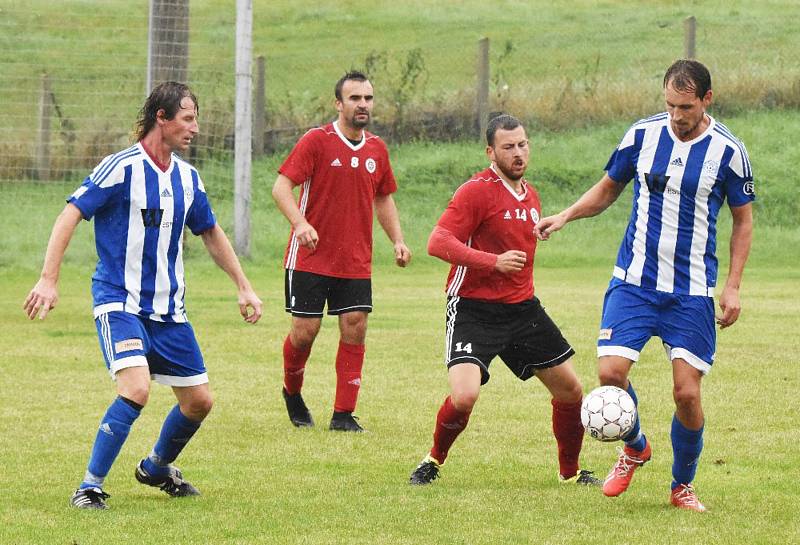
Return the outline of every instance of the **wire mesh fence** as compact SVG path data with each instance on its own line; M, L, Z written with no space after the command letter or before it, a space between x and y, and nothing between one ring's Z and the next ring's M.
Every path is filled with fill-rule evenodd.
M800 6L793 2L711 2L693 6L691 13L668 2L644 2L636 6L621 2L472 2L410 0L403 2L318 2L312 5L260 0L253 3L253 46L256 89L254 153L283 153L307 128L333 119L333 83L350 67L367 71L375 87L376 103L372 130L392 143L420 140L478 140L481 127L493 112L506 111L523 118L529 131L573 129L612 122L630 122L661 109L661 78L666 67L675 59L692 52L711 68L715 86L715 113L724 114L758 108L800 108L800 70L796 62L800 38L791 22L800 19ZM107 0L103 2L28 0L0 0L0 189L5 215L19 215L38 225L21 236L36 238L41 249L53 215L64 202L53 195L67 196L104 156L131 144L133 125L148 89L161 76L147 71L159 49L151 47L155 3L173 29L159 39L166 44L167 63L187 80L200 100L200 130L187 159L197 165L214 199L228 202L233 187L235 0ZM16 237L4 226L3 263L22 250L6 241ZM168 56L185 46L184 65ZM45 193L51 205L43 214Z

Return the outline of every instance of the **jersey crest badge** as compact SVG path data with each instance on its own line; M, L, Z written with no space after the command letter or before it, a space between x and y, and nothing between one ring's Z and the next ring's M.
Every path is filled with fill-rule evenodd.
M331 162L330 166L335 167L340 167L343 165L338 157Z
M531 208L530 210L530 214L531 220L534 224L538 223L540 219L538 212L535 208Z
M367 171L371 174L375 173L376 167L376 161L372 158L368 158L365 163L365 167Z

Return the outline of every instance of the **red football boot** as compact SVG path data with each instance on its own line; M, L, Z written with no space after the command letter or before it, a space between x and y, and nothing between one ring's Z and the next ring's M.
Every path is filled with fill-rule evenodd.
M619 458L606 478L603 484L603 492L605 496L614 497L618 496L627 490L629 486L636 468L641 466L651 459L652 452L649 440L646 443L644 450L640 451L634 450L627 446L623 449L619 449Z
M705 512L706 508L698 499L695 491L691 484L681 484L671 491L671 501L672 505L678 508L699 512Z

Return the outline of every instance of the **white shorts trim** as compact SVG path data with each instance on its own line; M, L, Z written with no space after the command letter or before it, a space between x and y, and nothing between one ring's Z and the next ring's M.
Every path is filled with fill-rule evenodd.
M637 362L639 358L640 352L624 346L597 346L597 357L610 356L620 356L628 359L634 362Z
M672 361L679 358L684 360L691 366L699 370L705 375L709 373L712 367L710 364L683 348L672 348L664 342L664 347L668 358Z
M143 355L136 355L115 360L112 362L109 371L109 372L114 379L116 374L123 369L133 367L147 367L148 363L146 357Z
M93 310L93 314L95 319L104 314L115 311L124 311L124 303L120 302L116 302L114 303L108 303L96 306Z
M151 378L158 383L168 386L185 387L195 386L208 383L209 381L207 373L201 373L203 374L183 377L184 376L179 376L156 374L152 374Z

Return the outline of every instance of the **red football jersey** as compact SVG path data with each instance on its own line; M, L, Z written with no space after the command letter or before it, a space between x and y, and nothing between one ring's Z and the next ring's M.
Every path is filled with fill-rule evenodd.
M278 171L301 187L298 205L302 214L318 233L319 239L314 252L299 245L292 230L285 256L285 268L344 278L369 278L371 274L373 206L376 195L387 195L395 192L397 188L385 142L364 130L361 142L354 146L342 133L335 122L308 131L297 143Z
M527 255L526 263L521 271L511 274L503 274L493 269L481 270L453 265L449 273L446 290L448 295L501 303L515 303L531 299L534 293L533 276L533 263L537 240L532 230L540 218L541 206L539 197L535 189L526 182L522 180L523 194L518 194L490 167L474 176L458 188L437 225L453 233L458 239L474 249L498 255L510 250L524 251Z

